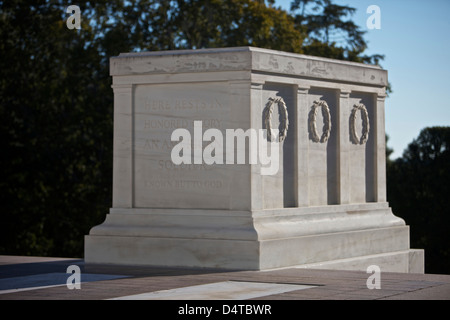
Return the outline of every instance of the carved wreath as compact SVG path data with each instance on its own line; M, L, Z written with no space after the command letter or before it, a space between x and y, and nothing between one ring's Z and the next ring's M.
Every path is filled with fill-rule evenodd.
M283 142L286 138L289 124L287 108L283 98L270 98L263 112L265 128L267 129L267 140L271 143L273 140L272 129L271 118L272 120L273 107L274 103L278 103L279 118L280 116L279 133L278 138L279 142Z
M314 101L313 106L309 115L309 126L310 136L313 142L319 143L317 142L325 143L329 139L331 131L331 117L328 105L325 101L319 100L321 101ZM322 130L322 134L319 138L319 134L317 131L316 122L317 115L319 108L321 109L323 118L323 122L324 124Z
M353 108L350 118L350 127L351 139L354 144L359 144L363 145L367 142L370 128L369 119L368 113L366 107L362 104L356 104ZM362 115L362 133L361 137L358 136L356 128L356 122L357 114L358 110L360 110Z

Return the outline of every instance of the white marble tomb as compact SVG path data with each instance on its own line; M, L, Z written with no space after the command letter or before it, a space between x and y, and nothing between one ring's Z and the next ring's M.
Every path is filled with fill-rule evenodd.
M379 67L250 47L120 54L109 61L113 80L114 106L113 205L103 224L92 228L85 240L85 262L96 263L259 270L288 267L364 270L375 263L384 271L424 273L424 251L410 249L408 225L392 213L386 198L385 129L385 88L387 84L387 72ZM242 164L205 164L193 146L193 163L174 164L171 152L178 143L170 138L175 129L186 128L195 140L195 121L202 124L200 136L209 129L216 129L226 137L226 130L278 128L286 133L283 141L278 143L279 168L275 174L262 175L263 164L246 162ZM236 143L234 149L249 150L248 144L243 146ZM200 148L205 148L210 142L200 141Z

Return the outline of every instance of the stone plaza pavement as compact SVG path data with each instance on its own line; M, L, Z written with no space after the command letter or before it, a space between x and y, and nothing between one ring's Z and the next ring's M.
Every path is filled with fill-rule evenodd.
M357 271L320 270L292 268L266 271L227 271L145 267L138 266L86 265L82 259L75 259L11 256L0 256L0 300L101 300L105 299L126 300L264 300L374 300L378 299L399 300L450 300L450 275L388 273L380 271L380 289L368 289L367 281L371 274ZM74 287L78 274L81 278L80 289L68 289L67 282ZM66 273L71 264L79 267L80 274Z

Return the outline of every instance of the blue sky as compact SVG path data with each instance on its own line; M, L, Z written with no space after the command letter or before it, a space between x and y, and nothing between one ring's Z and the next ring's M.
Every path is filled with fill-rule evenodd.
M389 78L394 92L386 100L386 132L390 138L387 145L395 150L390 159L399 158L409 143L419 135L420 130L428 126L450 126L450 0L335 0L334 3L353 7L358 9L352 18L366 33L365 38L368 42L367 54L382 54L386 57L381 63L382 67L388 71ZM366 26L366 22L370 15L365 12L370 5L377 5L381 11L381 29L369 30ZM281 6L289 11L291 0L277 0L276 4Z

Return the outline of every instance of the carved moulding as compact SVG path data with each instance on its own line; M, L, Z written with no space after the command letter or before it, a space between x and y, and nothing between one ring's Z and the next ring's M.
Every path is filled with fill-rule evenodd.
M267 141L272 142L274 138L272 134L272 126L271 122L273 110L273 106L275 103L278 104L278 110L280 119L278 141L283 142L286 138L289 125L289 122L287 108L283 98L280 97L276 98L270 98L263 112L265 129L267 129Z
M323 143L327 142L330 136L331 130L331 117L330 113L329 108L326 102L322 100L318 100L320 101L315 101L309 114L309 129L310 137L312 141L317 143L319 142ZM322 134L320 137L317 131L316 121L317 115L319 108L321 109L323 118L323 123Z
M362 145L366 143L368 139L370 128L368 112L366 108L363 104L355 104L352 110L350 117L350 132L352 143ZM360 138L358 134L356 128L357 111L361 111L362 117L362 134Z

